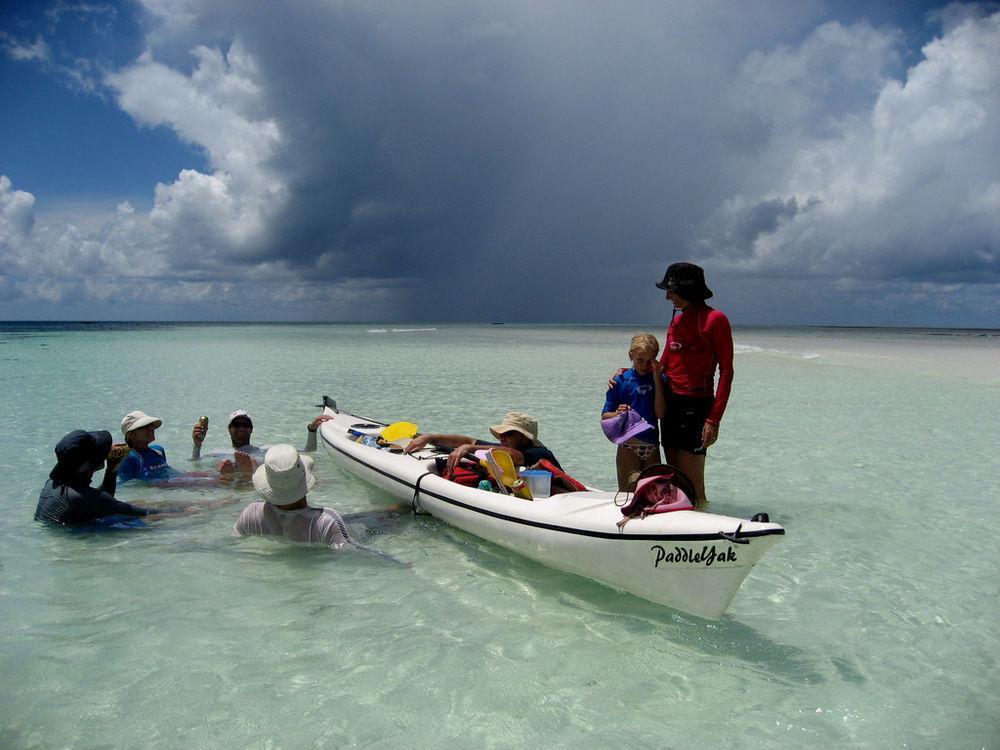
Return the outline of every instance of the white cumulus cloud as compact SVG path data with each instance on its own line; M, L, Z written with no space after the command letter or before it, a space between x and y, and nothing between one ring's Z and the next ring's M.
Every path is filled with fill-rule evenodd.
M35 197L27 192L13 189L12 182L6 176L0 175L0 243L0 247L6 248L30 233L34 223L34 209Z
M176 264L204 263L253 256L265 238L269 217L282 209L288 192L280 174L269 163L283 142L278 125L262 111L253 60L236 42L225 56L218 50L200 46L193 51L198 63L189 76L154 60L151 53L145 53L133 65L107 76L105 81L116 93L119 106L142 125L171 127L181 139L203 149L213 170L210 175L186 168L172 184L157 184L150 219L173 247L172 258Z
M1000 214L995 209L1000 162L1000 12L987 16L968 15L923 48L923 58L900 80L885 80L878 86L869 105L845 112L827 93L845 87L851 79L878 81L895 56L895 34L882 35L863 24L852 28L820 27L797 48L755 54L742 69L738 88L749 93L772 90L778 71L793 71L791 103L782 101L774 92L761 100L785 115L773 118L774 130L749 191L730 196L701 227L700 251L716 258L717 267L766 274L851 278L901 279L911 282L993 280L1000 278ZM801 128L802 114L830 117L827 129ZM836 59L843 54L856 58L848 65L820 66L816 61Z

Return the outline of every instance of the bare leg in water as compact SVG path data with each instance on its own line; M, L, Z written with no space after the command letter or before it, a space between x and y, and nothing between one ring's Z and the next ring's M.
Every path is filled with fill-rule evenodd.
M257 468L257 466L252 457L247 453L240 451L236 451L232 460L227 459L219 464L219 478L225 480L231 480L235 478L249 478Z
M707 504L704 475L706 455L702 454L696 454L680 449L671 448L667 451L669 463L677 467L691 482L695 490L697 497L691 498L697 509L704 509Z

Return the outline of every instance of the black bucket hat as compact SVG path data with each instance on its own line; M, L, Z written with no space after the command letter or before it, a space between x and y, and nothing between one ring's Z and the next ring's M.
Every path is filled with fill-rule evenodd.
M657 288L674 292L687 301L702 301L713 297L713 292L706 286L703 269L695 264L684 262L679 262L670 265L667 269L662 280L655 284Z
M83 430L75 430L64 436L55 447L57 463L50 473L50 478L66 481L96 470L103 464L107 457L113 441L109 431L88 432Z

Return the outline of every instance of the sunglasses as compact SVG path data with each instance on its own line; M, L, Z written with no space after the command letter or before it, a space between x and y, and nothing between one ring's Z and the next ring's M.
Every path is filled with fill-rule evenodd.
M235 421L230 424L230 427L239 428L243 428L252 429L253 426L251 422L241 421Z

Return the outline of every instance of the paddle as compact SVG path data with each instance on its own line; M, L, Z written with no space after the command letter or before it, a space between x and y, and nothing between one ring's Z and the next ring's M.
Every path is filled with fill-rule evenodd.
M411 439L418 433L418 426L413 423L405 421L401 421L390 424L381 430L378 437L387 444L396 442L405 439Z
M530 490L525 482L519 476L510 454L501 449L492 449L487 452L487 465L491 472L497 480L502 492L513 494L521 499L532 500Z

